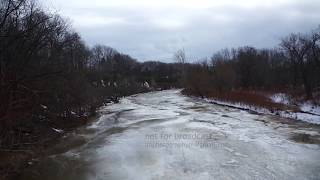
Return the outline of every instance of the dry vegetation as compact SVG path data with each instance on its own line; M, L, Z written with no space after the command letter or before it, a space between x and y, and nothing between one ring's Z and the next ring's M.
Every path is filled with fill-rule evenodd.
M270 110L271 112L284 111L286 110L295 112L300 111L299 107L296 106L273 102L268 96L265 95L269 93L267 93L262 91L242 90L235 90L224 92L220 92L213 89L212 89L205 92L204 97L211 98L215 100L223 102L236 103L252 106L260 108L264 108ZM191 90L186 89L182 92L188 95L192 95L197 94Z

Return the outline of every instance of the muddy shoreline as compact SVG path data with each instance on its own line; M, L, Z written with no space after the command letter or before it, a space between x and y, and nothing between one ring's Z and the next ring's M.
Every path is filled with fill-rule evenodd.
M61 142L66 135L71 133L77 129L86 126L101 116L98 112L88 117L75 120L69 120L72 121L67 124L63 122L55 123L54 128L58 126L60 131L56 131L51 127L47 125L39 125L33 124L38 127L38 131L36 142L27 146L23 149L0 149L0 180L6 180L17 179L21 174L24 170L32 166L36 165L39 161L41 159L52 154L55 154L60 152L67 147L61 148ZM81 141L75 143L70 145L75 147L81 145Z

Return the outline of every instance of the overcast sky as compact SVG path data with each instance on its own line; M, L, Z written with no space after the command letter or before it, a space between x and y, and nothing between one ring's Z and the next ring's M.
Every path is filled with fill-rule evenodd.
M277 46L282 37L292 32L307 32L317 27L320 23L320 0L42 0L42 4L52 10L56 11L64 17L69 19L76 31L80 33L84 40L91 46L98 43L108 45L141 61L152 60L159 60L168 62L172 62L173 53L179 49L184 48L190 61L206 57L210 57L214 52L224 48L228 48L249 45L260 48Z

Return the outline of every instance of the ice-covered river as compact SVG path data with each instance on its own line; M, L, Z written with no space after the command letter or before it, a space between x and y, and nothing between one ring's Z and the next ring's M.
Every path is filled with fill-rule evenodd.
M47 180L141 180L182 180L241 179L297 179L301 180L308 179L320 179L320 151L319 140L320 132L319 127L300 122L296 123L292 120L280 119L275 117L253 114L236 109L210 104L198 99L184 96L177 90L169 90L165 91L154 92L132 96L122 99L120 103L107 106L100 110L101 116L91 124L65 136L55 154L42 159L35 165L27 170L20 179L26 180L31 179Z

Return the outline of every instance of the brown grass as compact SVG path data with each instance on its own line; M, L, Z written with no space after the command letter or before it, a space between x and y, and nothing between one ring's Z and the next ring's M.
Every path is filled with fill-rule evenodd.
M279 103L275 103L262 92L261 91L245 90L236 90L221 92L214 90L207 90L202 94L206 97L221 101L235 103L239 103L262 108L265 108L271 111L271 112L278 111L290 110L291 111L299 111L299 108L295 106L291 106ZM189 89L186 89L182 92L188 95L194 95L199 96L196 93Z

